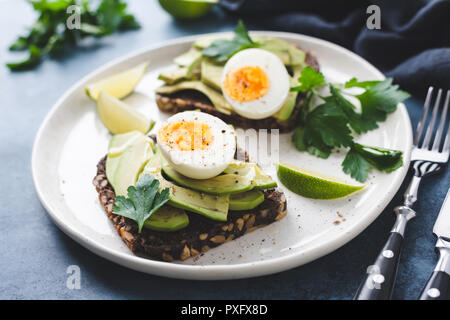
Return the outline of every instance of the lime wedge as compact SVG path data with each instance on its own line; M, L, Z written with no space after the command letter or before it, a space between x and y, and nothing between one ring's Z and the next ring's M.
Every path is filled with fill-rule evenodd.
M154 122L143 115L125 103L105 92L101 91L98 98L97 105L98 112L103 123L111 133L116 134L124 133L136 130L145 134L154 126Z
M277 165L277 174L282 184L292 191L304 197L318 199L334 199L346 196L363 188L365 186L354 186L338 180L331 177L325 176L319 173L283 163Z
M212 5L217 4L219 0L159 0L160 6L176 19L193 19L198 18L206 14L209 10Z
M91 84L85 89L88 96L93 100L97 100L101 90L111 95L116 98L120 99L126 96L132 92L135 88L146 72L150 62L145 62L123 72L110 76L99 81Z

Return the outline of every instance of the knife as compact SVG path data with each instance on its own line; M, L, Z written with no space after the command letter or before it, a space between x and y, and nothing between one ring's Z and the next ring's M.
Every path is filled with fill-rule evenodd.
M433 233L438 237L436 248L440 256L437 264L434 270L420 296L420 300L445 300L447 297L450 281L450 189L449 189L433 229Z

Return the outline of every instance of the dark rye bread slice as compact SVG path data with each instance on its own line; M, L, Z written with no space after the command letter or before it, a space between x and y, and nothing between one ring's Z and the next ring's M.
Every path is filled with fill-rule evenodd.
M279 121L275 118L271 117L257 120L248 119L236 114L227 115L218 111L207 97L198 91L192 90L185 90L169 94L156 94L156 101L158 106L161 111L175 114L182 111L198 109L217 117L228 123L240 128L247 129L252 128L257 130L260 129L280 129L280 132L287 132L291 131L295 128L296 124L297 115L304 101L304 95L300 92L297 98L296 105L293 113L287 121ZM317 58L307 51L305 59L306 64L319 71L319 66Z
M177 260L185 260L190 257L194 257L209 250L221 244L232 240L283 218L287 213L286 199L284 194L279 188L264 190L265 200L255 209L244 211L229 211L227 222L214 221L197 214L188 212L190 223L186 228L175 232L159 232L143 228L142 232L138 233L137 224L132 220L113 213L115 194L113 189L106 177L105 167L106 155L97 165L97 174L94 179L93 183L98 193L100 202L109 218L117 231L131 251L139 256L170 262Z

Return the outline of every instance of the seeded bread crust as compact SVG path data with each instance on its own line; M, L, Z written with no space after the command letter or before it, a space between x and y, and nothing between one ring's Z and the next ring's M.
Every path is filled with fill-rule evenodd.
M106 156L97 164L97 174L92 181L98 193L99 199L108 217L123 240L134 254L148 258L170 262L177 260L185 260L205 252L212 248L281 219L287 214L286 198L283 192L277 188L263 191L265 199L258 207L247 211L229 211L227 222L214 221L194 213L186 212L189 216L189 225L184 229L174 232L159 232L143 228L142 232L138 233L137 225L133 220L114 214L113 210L115 199L115 193L106 176L105 166Z
M295 108L288 120L284 121L279 121L273 117L255 120L249 119L236 114L227 115L218 111L207 97L198 91L192 90L185 90L169 94L156 94L156 103L161 111L174 114L180 112L197 109L220 118L224 121L237 127L245 129L278 129L282 132L287 132L291 131L295 128L297 116L304 102L304 96L301 92L298 95ZM305 59L305 63L315 69L319 71L319 66L317 58L307 51Z

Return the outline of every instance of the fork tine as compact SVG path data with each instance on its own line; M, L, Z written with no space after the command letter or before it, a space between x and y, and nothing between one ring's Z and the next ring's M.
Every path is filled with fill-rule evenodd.
M442 152L445 153L449 154L450 148L450 126L449 126L445 140ZM447 159L448 161L448 158Z
M439 146L440 148L442 134L444 130L446 121L450 97L450 90L447 91L447 92L443 111L442 111L440 123L436 134L432 148L433 151L439 151Z
M433 109L432 114L432 118L428 126L423 143L422 142L421 148L423 148L428 149L431 138L434 128L441 98L442 94L442 89L439 89L438 93Z
M425 122L426 122L427 115L429 108L430 102L434 88L430 86L425 100L424 107L424 108L421 119L418 124L417 126L413 144L418 147L418 144L422 135L423 130Z

